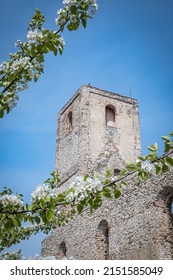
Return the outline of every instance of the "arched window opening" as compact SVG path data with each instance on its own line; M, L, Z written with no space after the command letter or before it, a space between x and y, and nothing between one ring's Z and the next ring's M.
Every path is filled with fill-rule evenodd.
M115 110L114 106L110 105L109 105L107 106L106 107L106 117L105 115L106 119L106 126L113 127L115 127Z
M72 130L72 123L73 121L72 117L72 113L71 110L68 114L68 131L71 132Z
M108 224L106 220L102 220L99 224L97 229L95 238L96 240L96 259L100 260L105 259L109 259L109 233Z
M173 218L173 189L171 192L167 197L166 202L169 208L170 213Z
M170 209L172 216L173 214L173 198L171 204Z
M60 243L59 248L58 255L61 257L65 257L66 255L66 253L67 251L65 242L64 241Z

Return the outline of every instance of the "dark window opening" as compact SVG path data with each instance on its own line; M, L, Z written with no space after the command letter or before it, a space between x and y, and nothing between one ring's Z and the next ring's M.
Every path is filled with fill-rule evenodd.
M110 105L109 105L107 106L106 107L106 117L105 115L106 119L106 126L113 127L115 127L115 110L114 106Z
M66 253L67 251L65 242L64 241L60 243L62 244L59 245L59 254L65 257L66 255Z
M170 213L173 217L173 191L171 191L171 192L167 197L166 202L169 208L170 212Z
M96 259L109 259L109 233L108 224L106 220L102 220L99 224L96 233Z
M73 121L72 116L72 112L70 111L68 115L68 131L71 132L73 127Z
M114 168L114 176L119 176L120 172L120 169L116 168L115 170Z
M170 209L172 216L173 214L173 199L170 206Z

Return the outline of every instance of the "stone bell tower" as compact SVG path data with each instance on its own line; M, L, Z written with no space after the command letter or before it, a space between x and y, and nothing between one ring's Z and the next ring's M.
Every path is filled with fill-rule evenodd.
M110 169L114 170L120 168L125 160L135 161L140 154L140 134L138 108L137 100L114 93L103 90L87 85L81 87L61 110L58 117L57 147L56 152L56 167L60 175L62 182L67 180L74 175L89 173L94 170L101 171L104 169Z
M148 181L142 182L140 186L136 184L134 175L128 176L128 187L122 190L122 196L118 199L108 199L104 198L101 206L91 214L88 209L77 215L64 226L53 230L50 235L45 238L42 243L42 256L54 256L58 259L69 257L77 260L108 259L113 260L120 259L124 260L139 259L173 259L173 248L172 244L173 236L173 217L171 211L171 203L170 199L173 191L173 168L166 174L153 175ZM138 105L137 100L90 86L82 86L62 109L59 113L58 122L57 147L56 154L56 164L61 180L60 192L63 191L76 176L91 173L95 170L100 174L107 169L114 171L114 175L121 168L126 160L135 161L140 154L140 135L138 109Z

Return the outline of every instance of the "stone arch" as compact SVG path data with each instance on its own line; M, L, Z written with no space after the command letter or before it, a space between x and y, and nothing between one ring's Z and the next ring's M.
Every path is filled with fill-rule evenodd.
M105 220L101 220L96 231L95 242L96 240L96 259L109 259L109 233L108 222Z
M171 215L173 218L173 188L172 190L168 196L167 197L166 202L167 206L169 209Z
M105 109L105 116L106 126L113 127L115 127L115 121L116 111L114 106L112 105L107 105Z
M157 206L158 224L158 230L159 242L161 258L162 258L162 252L165 252L165 256L169 259L169 258L173 259L173 248L172 244L173 236L173 215L172 211L173 195L173 186L168 184L169 185L162 185L162 188L158 195L158 199L155 203L156 208Z

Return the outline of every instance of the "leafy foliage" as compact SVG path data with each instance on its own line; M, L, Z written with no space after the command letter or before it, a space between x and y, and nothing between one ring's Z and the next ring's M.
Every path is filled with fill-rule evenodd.
M63 0L64 8L57 12L58 16L55 23L59 26L59 30L51 30L43 28L43 24L45 21L44 15L37 9L29 24L26 42L17 41L16 46L19 50L15 53L10 55L9 61L0 64L0 118L3 118L5 113L9 113L17 103L19 99L18 93L26 89L31 81L37 82L37 81L44 70L44 56L52 51L55 55L63 53L65 43L61 34L66 26L69 31L77 30L81 23L85 29L88 19L90 19L94 15L97 9L97 5L95 0L73 0L67 1Z
M139 157L137 163L126 162L125 167L122 169L117 177L113 176L111 171L107 170L103 177L95 172L91 178L88 174L82 177L78 176L70 185L68 190L60 192L60 179L57 172L52 172L51 177L47 179L43 185L37 187L35 191L31 195L31 204L25 204L23 200L22 194L14 195L11 189L4 188L3 192L0 193L0 221L1 225L0 232L1 239L0 244L0 250L17 243L24 239L28 239L33 234L35 234L40 231L47 233L52 229L56 227L65 225L69 220L73 218L75 214L80 214L84 211L90 209L91 213L97 209L102 205L104 199L119 199L124 188L128 187L128 178L135 174L136 176L136 183L139 184L152 176L167 172L173 165L173 160L172 156L173 152L173 133L171 132L169 136L162 137L165 147L166 153L159 157L158 154L158 145L156 144L148 147L149 153L148 155Z
M24 203L22 194L14 195L11 189L5 188L0 194L0 237L0 251L7 247L20 242L20 240L28 239L32 234L36 234L40 231L47 233L55 227L64 225L77 214L80 214L88 208L92 212L100 207L104 199L118 199L121 195L123 188L128 186L128 179L131 175L136 174L136 183L139 184L155 174L166 173L173 165L173 160L172 156L173 152L173 132L168 136L163 136L164 146L164 154L160 158L158 155L158 146L156 143L148 147L149 155L139 157L136 163L127 162L117 177L113 177L111 171L106 171L103 177L95 173L91 178L88 174L83 177L77 177L75 181L70 184L68 191L60 192L60 179L57 172L52 172L51 177L47 179L43 185L37 187L35 191L32 193L31 204ZM18 93L28 87L29 82L33 81L36 82L44 70L44 58L47 53L52 52L56 55L63 53L65 43L61 34L66 26L69 31L76 30L81 24L86 29L87 20L92 18L98 7L95 0L63 0L64 8L59 10L57 14L56 24L60 27L57 31L45 29L42 25L45 21L44 15L37 9L29 25L26 42L17 41L18 52L11 54L8 62L3 62L0 66L0 86L1 90L0 97L0 118L3 118L5 113L9 113L16 104L19 98ZM14 258L13 254L9 254L7 258ZM17 252L17 258L20 258L20 252Z

